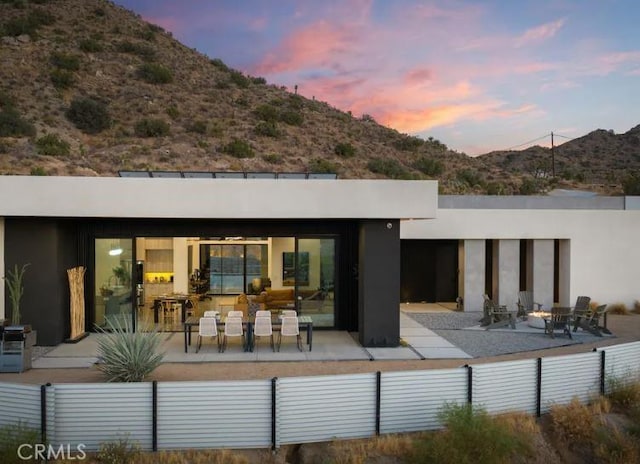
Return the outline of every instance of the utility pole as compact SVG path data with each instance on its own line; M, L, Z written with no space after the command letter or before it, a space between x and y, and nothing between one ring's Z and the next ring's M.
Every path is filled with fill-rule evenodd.
M554 145L554 135L552 131L551 134L551 148L552 168L552 177L555 178L555 164Z

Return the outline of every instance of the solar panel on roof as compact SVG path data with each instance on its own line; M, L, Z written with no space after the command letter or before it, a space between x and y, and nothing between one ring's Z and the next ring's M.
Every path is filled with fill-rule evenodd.
M179 171L151 171L151 177L158 178L181 178L183 174Z
M246 178L259 179L275 179L276 177L276 173L274 172L247 172L246 174Z
M309 179L337 179L337 174L333 173L309 173L307 177Z
M306 179L307 176L306 173L278 173L277 179Z
M234 179L245 178L245 173L243 172L216 172L215 175L216 178L232 178Z
M201 171L184 171L183 173L183 177L188 178L208 178L210 179L214 177L214 176L213 172Z
M150 177L150 172L148 171L138 171L120 170L122 171L118 171L119 176L122 177L134 177L139 178L146 177Z

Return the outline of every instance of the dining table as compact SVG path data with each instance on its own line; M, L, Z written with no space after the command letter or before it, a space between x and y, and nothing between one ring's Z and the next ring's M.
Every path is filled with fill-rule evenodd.
M186 315L186 303L190 296L188 295L177 294L175 295L161 295L154 298L153 308L154 314L154 323L159 323L159 312L165 305L170 304L179 303L181 306L181 322L185 323Z
M243 317L243 324L245 331L245 342L242 349L246 352L252 352L255 345L255 341L253 335L253 325L255 321L255 316ZM193 327L198 327L200 322L200 317L191 316L186 319L183 324L184 330L184 351L188 354L188 348L191 344L192 332ZM306 343L309 347L309 351L312 351L313 331L313 319L309 316L298 316L299 328L306 330ZM280 329L282 323L280 315L273 315L271 319L274 332ZM219 318L221 319L216 318L218 328L223 331L225 325L226 317Z

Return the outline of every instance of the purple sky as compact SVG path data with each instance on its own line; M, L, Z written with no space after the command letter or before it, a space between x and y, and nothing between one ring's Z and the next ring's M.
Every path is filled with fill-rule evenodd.
M640 3L636 0L437 0L115 0L119 4L168 29L179 41L250 75L266 77L267 82L292 88L297 84L299 94L327 102L356 116L371 115L379 122L403 132L424 137L434 136L453 149L472 155L499 149L506 149L553 132L575 138L597 128L625 132L640 122ZM536 143L550 145L550 137Z

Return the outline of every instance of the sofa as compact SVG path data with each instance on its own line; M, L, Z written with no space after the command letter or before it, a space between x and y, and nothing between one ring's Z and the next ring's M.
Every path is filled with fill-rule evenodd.
M269 310L274 309L285 308L294 304L295 302L295 293L293 288L286 289L265 289L265 291L256 296L253 301L264 305L265 309Z

